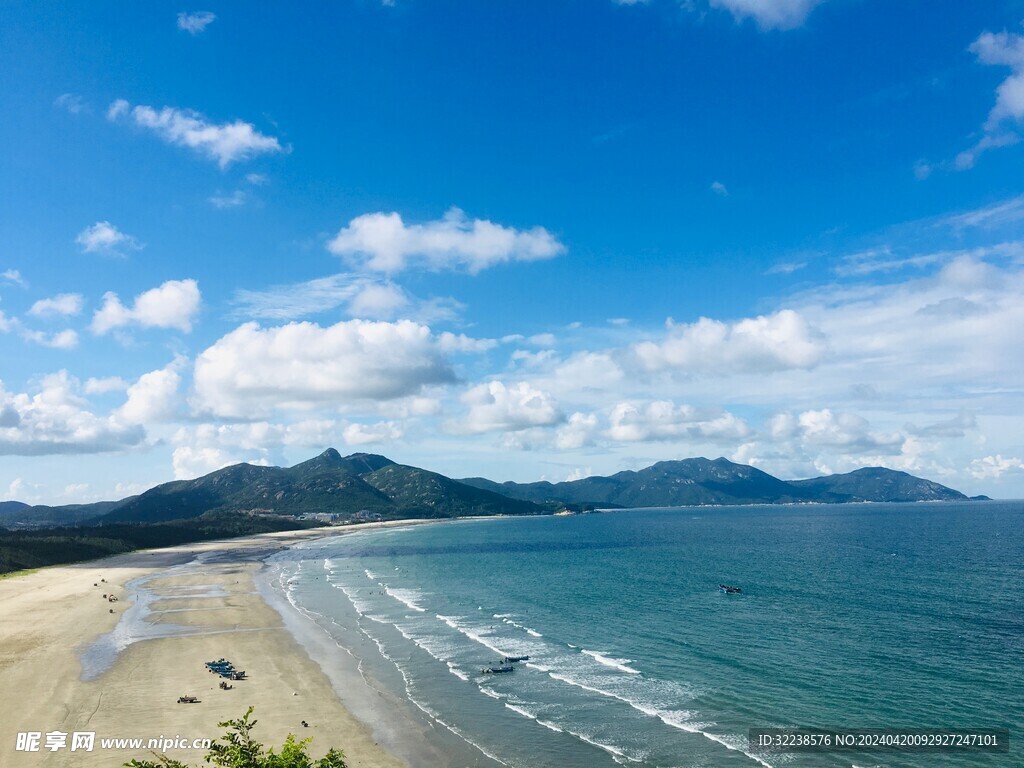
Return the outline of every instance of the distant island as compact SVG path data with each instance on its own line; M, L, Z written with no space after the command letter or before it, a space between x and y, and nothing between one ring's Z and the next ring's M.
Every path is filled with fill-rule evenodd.
M361 453L344 456L332 448L309 460L288 468L237 464L192 480L165 483L123 500L59 506L33 506L17 501L0 502L0 551L0 572L95 557L133 549L319 525L386 520L501 515L535 515L602 508L811 503L963 501L969 497L943 485L902 472L876 467L809 479L784 481L754 467L720 459L692 458L657 463L645 469L558 483L497 482L483 478L454 479L373 454Z

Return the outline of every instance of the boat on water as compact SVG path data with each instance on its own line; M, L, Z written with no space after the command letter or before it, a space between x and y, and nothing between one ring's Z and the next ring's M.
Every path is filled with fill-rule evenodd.
M530 656L526 655L520 656L505 656L502 660L504 664L513 664L519 662L525 662L530 660Z
M493 674L510 673L514 671L514 667L510 664L506 664L502 665L488 667L481 669L481 674Z
M742 594L742 589L739 587L720 583L719 586L721 592L725 594Z

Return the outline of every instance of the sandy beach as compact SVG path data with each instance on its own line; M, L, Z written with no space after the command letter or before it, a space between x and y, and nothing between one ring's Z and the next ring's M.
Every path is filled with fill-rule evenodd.
M348 529L315 529L131 553L82 564L54 567L0 581L0 764L14 768L34 766L117 766L130 759L153 757L148 748L100 748L103 738L215 738L222 734L217 722L241 716L251 704L259 723L254 735L265 744L279 746L289 732L312 740L311 753L319 757L331 746L343 749L351 767L394 768L407 764L378 745L374 728L387 730L387 724L360 723L341 703L326 675L286 629L279 614L259 594L253 579L268 554L301 540L339 534ZM95 732L96 744L91 752L66 747L49 752L45 744L47 732L76 732ZM249 675L230 690L219 689L220 678L204 668L204 661L225 657ZM154 636L129 644L114 655L133 612L146 614L143 631ZM41 732L40 751L17 751L18 733ZM205 750L168 749L166 755L199 766ZM176 703L184 694L199 697L197 704ZM142 580L144 590L128 588ZM110 603L103 593L119 598Z

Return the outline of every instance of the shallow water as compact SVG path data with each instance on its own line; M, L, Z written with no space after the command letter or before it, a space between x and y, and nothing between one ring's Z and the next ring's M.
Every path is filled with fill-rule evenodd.
M1020 663L1024 640L1024 506L1019 501L896 505L832 505L636 510L574 517L504 518L361 532L301 545L271 559L274 582L291 604L333 641L318 652L355 658L362 675L403 702L443 746L458 743L450 765L566 766L810 766L1018 766L1024 686ZM1010 727L1010 754L888 755L881 753L766 754L746 744L749 727ZM484 675L479 671L505 655L530 655L512 674ZM719 582L741 585L743 595L722 595Z

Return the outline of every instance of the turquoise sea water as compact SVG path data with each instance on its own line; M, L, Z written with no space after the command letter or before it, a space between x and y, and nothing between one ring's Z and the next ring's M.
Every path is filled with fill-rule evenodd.
M334 641L338 653L356 656L361 674L409 705L428 731L447 739L452 765L566 766L810 766L1015 766L1024 764L1024 502L776 506L631 510L575 517L503 518L361 532L304 545L275 558L273 579L296 607ZM1010 728L1011 752L1000 754L758 753L746 744L749 727L845 727ZM503 655L530 655L511 675L480 675L480 669ZM719 582L742 586L742 596L719 592Z

